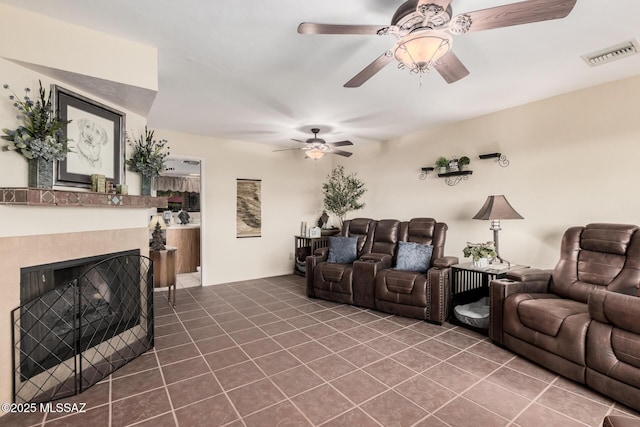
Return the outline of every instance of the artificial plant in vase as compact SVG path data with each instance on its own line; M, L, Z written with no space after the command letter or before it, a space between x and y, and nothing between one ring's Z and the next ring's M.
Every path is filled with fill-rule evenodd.
M463 249L463 253L464 257L473 257L473 265L476 267L486 267L491 259L495 258L497 255L493 241L489 241L485 243L475 243L467 242L467 246Z
M165 148L169 149L167 140L163 139L159 140L154 139L154 131L149 129L145 126L144 135L140 135L139 139L131 140L127 135L127 141L132 147L131 157L125 161L131 171L140 173L142 182L142 195L151 195L151 190L153 178L159 175L164 169L164 164L166 157L170 154Z
M48 94L39 80L39 87L38 96L35 100L30 97L31 90L25 87L25 94L21 100L11 89L9 85L3 84L4 89L11 91L9 98L18 112L17 119L23 123L14 130L6 129L2 130L4 134L0 137L9 142L2 147L2 151L16 151L29 161L29 171L28 186L39 188L53 188L53 166L54 160L63 161L71 150L68 144L68 140L63 133L63 127L70 122L62 120L54 113L51 101L51 90Z
M357 178L355 173L345 175L344 166L337 166L331 171L322 187L324 196L324 208L338 217L341 228L348 212L364 208L365 204L358 201L366 191L364 182Z

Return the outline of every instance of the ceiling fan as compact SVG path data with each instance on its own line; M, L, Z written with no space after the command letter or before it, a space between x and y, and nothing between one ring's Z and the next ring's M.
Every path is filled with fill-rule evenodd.
M531 0L494 7L456 15L452 15L451 0L408 0L399 7L393 16L390 25L344 25L311 23L303 22L298 27L298 34L309 34L393 35L397 39L395 45L376 59L345 84L344 87L359 87L395 58L398 62L398 68L407 69L412 73L423 73L435 68L447 83L453 83L467 76L469 71L452 51L452 35L549 20L564 18L571 12L577 0Z
M334 147L349 146L354 144L352 142L347 140L335 142L326 142L324 139L318 138L317 134L320 132L320 128L312 128L311 131L314 135L313 138L310 138L305 141L294 139L291 140L305 144L305 147L287 149L275 150L274 151L300 150L304 150L307 157L316 160L322 158L325 154L330 153L346 157L352 156L352 153L334 148Z

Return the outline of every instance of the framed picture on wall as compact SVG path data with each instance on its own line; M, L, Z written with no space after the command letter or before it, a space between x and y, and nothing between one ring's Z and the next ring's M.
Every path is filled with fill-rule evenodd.
M237 238L257 237L261 237L261 180L249 179L237 179Z
M56 110L62 121L71 121L63 127L63 133L69 140L69 144L72 150L64 161L58 162L56 181L58 185L82 187L91 188L91 174L100 174L113 181L114 185L122 182L124 175L125 114L119 111L61 87L57 85L52 85L52 90Z

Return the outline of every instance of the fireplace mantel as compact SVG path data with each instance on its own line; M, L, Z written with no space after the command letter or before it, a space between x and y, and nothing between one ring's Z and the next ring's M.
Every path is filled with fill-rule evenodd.
M28 188L0 188L0 205L52 206L75 207L98 207L121 208L166 208L168 205L168 197L162 197L127 195L89 192Z

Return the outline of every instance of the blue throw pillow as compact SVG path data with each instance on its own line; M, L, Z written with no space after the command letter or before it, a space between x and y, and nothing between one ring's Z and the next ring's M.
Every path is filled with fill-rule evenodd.
M332 263L353 263L357 258L357 245L358 237L329 237L329 252L327 262Z
M397 257L396 268L398 270L421 272L426 272L429 268L433 250L433 246L429 245L424 245L412 242L403 242L399 242Z

